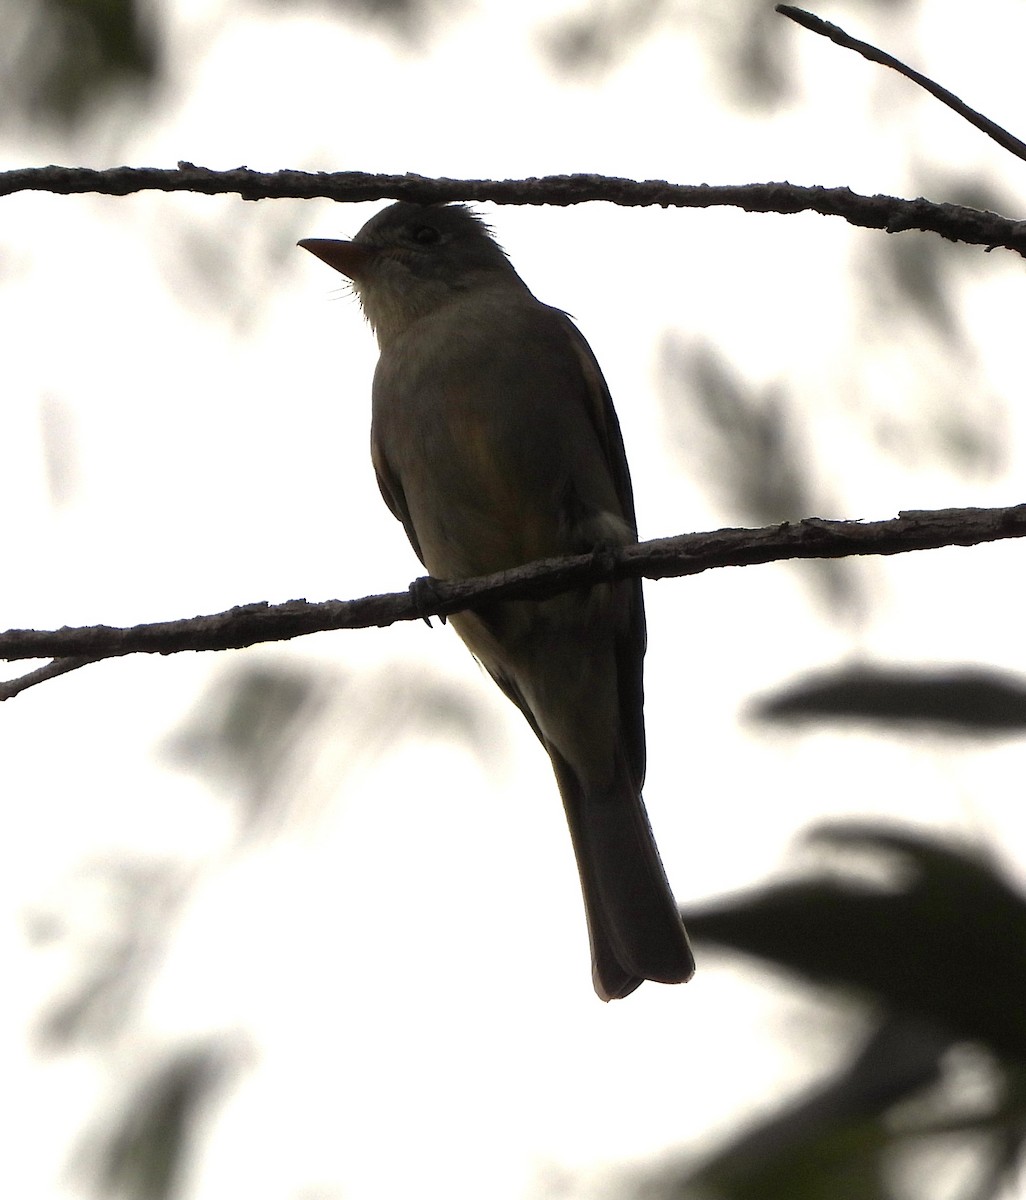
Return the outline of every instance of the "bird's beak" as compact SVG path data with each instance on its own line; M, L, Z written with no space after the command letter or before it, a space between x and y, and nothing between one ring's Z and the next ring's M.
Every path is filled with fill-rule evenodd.
M304 239L298 242L298 246L309 251L328 265L353 280L358 281L366 275L368 269L378 255L374 248L350 241L323 239Z

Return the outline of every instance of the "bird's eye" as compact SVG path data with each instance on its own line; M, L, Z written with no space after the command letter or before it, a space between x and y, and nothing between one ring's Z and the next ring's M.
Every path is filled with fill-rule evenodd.
M437 243L440 237L439 231L434 227L427 225L422 225L415 228L412 232L412 239L417 243L421 245L429 245Z

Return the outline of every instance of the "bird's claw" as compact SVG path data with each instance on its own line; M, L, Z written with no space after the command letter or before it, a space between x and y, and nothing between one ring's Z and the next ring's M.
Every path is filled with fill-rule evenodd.
M431 621L430 615L424 611L437 603L439 599L436 586L436 580L430 576L416 578L409 586L411 598L419 616L430 629ZM438 616L443 626L446 622L445 614Z
M611 583L612 580L612 572L618 560L618 554L620 547L610 544L603 544L595 547L592 551L592 560Z

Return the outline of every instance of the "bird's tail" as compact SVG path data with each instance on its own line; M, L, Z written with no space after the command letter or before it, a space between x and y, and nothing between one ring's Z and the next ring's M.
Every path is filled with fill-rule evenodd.
M693 975L694 961L689 942L664 870L641 797L623 765L612 788L586 791L569 765L553 754L553 765L565 808L581 880L592 953L595 992L604 1000L625 997L646 979L666 983L683 983Z

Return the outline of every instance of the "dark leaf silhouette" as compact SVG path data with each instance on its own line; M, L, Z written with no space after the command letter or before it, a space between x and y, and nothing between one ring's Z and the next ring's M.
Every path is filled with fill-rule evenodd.
M684 1162L661 1167L636 1193L647 1200L899 1200L940 1194L951 1200L990 1200L1014 1184L1026 1131L1026 1099L1018 1070L952 1050L950 1037L937 1027L907 1017L884 1016L845 1062L827 1078L765 1120L740 1133L702 1163ZM971 1170L965 1171L967 1148L971 1147ZM963 1165L952 1179L952 1164Z
M223 1087L241 1060L241 1047L219 1040L179 1050L135 1084L130 1095L120 1104L109 1128L95 1130L84 1143L78 1157L78 1170L93 1179L94 1194L131 1200L169 1200L180 1193L183 1174L194 1148L194 1133L217 1089Z
M840 721L877 723L889 730L902 725L931 725L965 734L1013 734L1026 729L1026 682L1009 673L976 666L936 668L890 667L858 664L797 679L776 692L754 702L751 712L757 719L779 723Z
M1026 901L982 854L916 834L868 824L823 827L816 837L834 846L867 853L871 860L894 871L894 884L880 886L826 874L762 889L716 905L683 913L694 938L715 942L781 965L817 983L844 987L876 1000L889 1011L934 1024L956 1038L978 1042L1005 1059L1026 1060Z
M922 1092L942 1078L941 1059L952 1043L949 1036L933 1027L907 1018L887 1018L875 1027L847 1062L822 1082L763 1122L743 1131L698 1167L684 1163L662 1171L641 1191L647 1200L699 1198L713 1200L892 1200L890 1153L907 1135L886 1119L894 1105Z
M930 1182L946 1177L947 1155L971 1152L971 1171L946 1181L943 1194L956 1200L989 1200L1014 1180L1026 1137L1026 1090L1023 1085L1026 1031L1021 998L1026 978L1026 902L982 854L919 834L871 824L823 826L816 836L830 850L863 855L861 874L828 874L767 888L684 915L697 941L713 941L795 971L811 983L839 987L871 1004L877 1019L868 1036L839 1068L763 1121L743 1130L702 1163L684 1162L663 1167L637 1193L648 1200L892 1200L911 1195L931 1196ZM881 883L868 884L866 866ZM969 1040L982 1049L956 1046Z
M163 45L154 17L160 8L134 0L37 0L20 6L18 17L22 25L18 36L6 38L6 50L0 50L0 61L4 68L7 117L17 112L34 119L50 121L69 127L76 125L97 105L128 86L143 96L159 83L163 70Z

